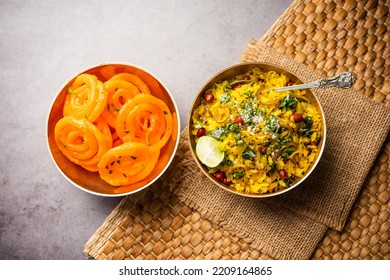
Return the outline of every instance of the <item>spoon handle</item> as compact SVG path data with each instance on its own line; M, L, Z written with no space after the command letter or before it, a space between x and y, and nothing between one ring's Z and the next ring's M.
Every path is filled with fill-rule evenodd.
M278 92L289 90L303 89L314 88L327 88L331 87L344 88L350 88L356 80L354 76L353 76L351 72L342 72L340 74L330 78L326 78L318 80L313 82L302 84L285 87L276 88L274 89L277 93Z

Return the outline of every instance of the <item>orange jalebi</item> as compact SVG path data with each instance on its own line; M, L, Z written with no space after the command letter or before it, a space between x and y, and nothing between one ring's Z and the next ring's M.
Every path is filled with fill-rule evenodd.
M68 94L67 94L63 110L63 116L72 116L79 119L85 119L92 122L96 120L100 116L103 111L107 101L107 96L103 88L103 83L98 80L96 76L88 74L82 74L77 77L73 83L68 89Z
M138 182L148 176L154 168L158 160L160 151L151 148L141 143L133 142L124 143L110 150L104 154L98 165L99 169L100 177L111 185L116 186L126 185Z
M141 78L136 75L128 73L119 73L121 74L117 74L110 79L115 80L123 80L129 82L133 84L138 88L141 93L150 94L151 94L150 90L148 86Z
M119 137L123 142L139 142L149 146L156 146L157 148L161 148L165 145L172 133L172 116L168 107L163 101L151 95L141 94L134 97L123 106L118 115L116 123L116 130Z
M90 171L96 172L98 170L97 165L103 154L109 150L112 144L106 130L109 127L105 123L106 129L102 123L98 124L103 131L101 130L90 122L84 119L78 119L68 116L59 120L56 125L54 134L56 143L61 152L71 161Z
M107 103L106 107L102 113L103 117L111 127L115 128L115 123L117 115L119 111L125 103L136 95L140 93L137 87L133 84L129 82L123 80L115 79L111 79L104 83L104 88L107 94Z

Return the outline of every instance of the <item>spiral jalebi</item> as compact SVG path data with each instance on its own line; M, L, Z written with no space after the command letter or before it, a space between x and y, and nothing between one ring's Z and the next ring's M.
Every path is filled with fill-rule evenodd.
M67 158L74 163L77 164L90 171L96 172L98 170L97 165L103 154L111 148L111 142L109 137L103 130L103 132L96 126L84 119L78 119L68 116L59 120L56 125L54 134L56 145Z
M111 185L116 186L126 185L135 183L147 177L153 170L159 158L160 151L151 148L141 143L133 142L128 142L111 149L104 154L98 165L99 169L100 177Z
M105 109L103 110L102 115L103 117L111 127L115 128L115 124L117 115L119 111L126 102L134 97L140 93L139 89L133 84L129 82L123 80L115 79L111 79L104 83L104 88L107 94L107 104Z
M139 142L149 146L155 146L158 148L162 148L167 143L172 132L172 116L168 107L163 101L151 95L141 94L136 96L123 106L118 115L116 123L117 133L120 139L124 142Z
M103 83L98 80L96 76L88 74L82 74L77 77L73 83L68 89L68 93L66 97L64 106L63 111L63 116L72 116L79 119L85 119L92 122L96 120L102 113L107 102L107 95L103 88Z

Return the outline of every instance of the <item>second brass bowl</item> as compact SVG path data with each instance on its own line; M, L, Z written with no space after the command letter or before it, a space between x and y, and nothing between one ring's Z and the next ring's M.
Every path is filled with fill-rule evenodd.
M271 197L284 193L296 187L304 181L310 175L317 165L324 150L326 138L326 125L324 113L320 103L312 91L306 89L306 94L305 96L316 108L321 116L322 124L321 139L318 145L319 148L319 152L316 158L306 173L302 178L297 179L287 188L274 192L261 194L247 193L239 192L230 188L219 181L211 174L210 174L205 166L201 163L196 154L195 149L195 137L191 132L193 125L192 120L192 116L195 108L199 106L205 92L209 89L216 83L226 80L230 80L237 76L245 73L254 68L259 68L265 71L274 71L278 73L283 74L297 85L308 81L303 81L295 74L279 66L267 63L244 63L239 64L233 65L222 70L210 78L200 89L195 97L193 102L190 108L187 127L189 136L189 143L192 156L204 175L218 187L230 192L236 194L248 197L258 198Z

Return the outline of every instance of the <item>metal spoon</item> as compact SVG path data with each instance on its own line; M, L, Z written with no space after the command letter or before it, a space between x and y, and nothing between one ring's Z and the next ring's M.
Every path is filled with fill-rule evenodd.
M342 72L340 74L330 78L326 78L318 80L313 82L302 84L290 86L271 89L268 90L271 91L280 92L283 91L300 89L317 88L327 88L331 87L344 88L350 88L356 80L354 76L353 76L351 72Z

